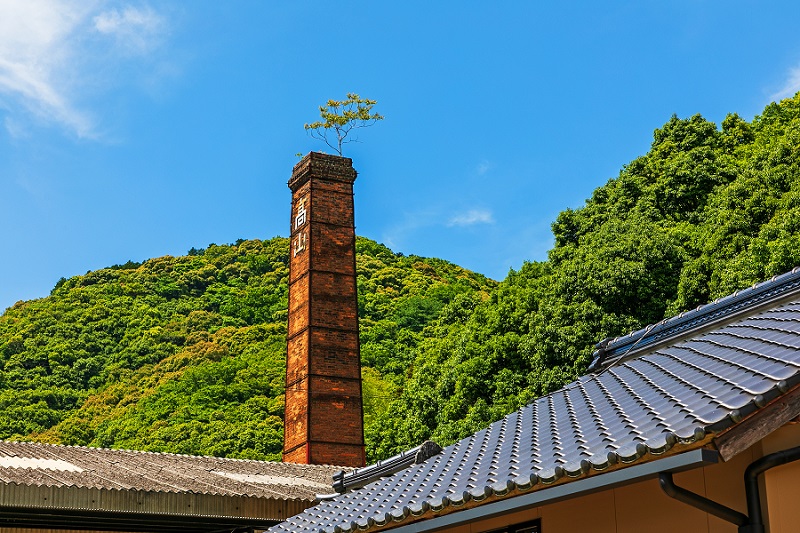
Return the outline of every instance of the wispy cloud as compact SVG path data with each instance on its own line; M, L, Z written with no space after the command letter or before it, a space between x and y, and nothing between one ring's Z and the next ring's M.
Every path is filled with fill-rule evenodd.
M404 246L408 237L423 228L427 228L441 224L441 218L436 209L429 209L427 210L420 210L413 212L406 212L401 220L385 230L382 239L385 244L391 248L395 248Z
M491 211L483 209L472 209L452 217L447 224L449 226L469 226L477 224L489 224L494 223L494 220Z
M491 167L490 163L486 160L482 160L476 167L475 170L476 174L480 176L484 175L489 171Z
M426 232L438 232L445 227L465 227L480 224L491 224L495 222L491 211L487 209L471 209L448 217L444 206L432 206L428 208L405 213L401 219L385 230L381 238L386 245L393 249L405 247L409 241L417 238L422 230Z
M21 138L25 138L29 136L29 132L27 128L22 124L18 121L10 117L5 117L3 122L6 129L12 137L20 139Z
M789 70L787 78L785 81L783 86L775 93L770 96L771 101L776 101L791 97L800 90L800 65Z
M139 7L127 6L122 9L111 9L93 17L94 27L99 33L113 37L120 48L128 53L135 55L144 55L159 45L166 34L166 20L149 7Z
M8 132L13 136L23 130L24 118L35 118L42 123L58 125L81 138L97 138L96 120L90 107L78 105L79 96L88 90L88 80L96 80L96 73L108 62L119 62L125 57L145 54L162 43L168 28L166 20L149 7L113 6L111 0L1 0L0 5L0 107L13 117L5 120Z

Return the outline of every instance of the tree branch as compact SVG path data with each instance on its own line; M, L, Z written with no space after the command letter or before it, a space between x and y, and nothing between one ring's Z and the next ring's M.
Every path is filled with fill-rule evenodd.
M355 93L347 93L347 99L342 101L328 100L326 106L320 106L320 115L323 120L303 125L313 138L321 140L342 156L342 145L351 142L359 142L357 138L348 137L353 129L371 126L385 117L377 113L370 114L373 106L377 103L375 100L363 99ZM332 135L336 136L335 142Z

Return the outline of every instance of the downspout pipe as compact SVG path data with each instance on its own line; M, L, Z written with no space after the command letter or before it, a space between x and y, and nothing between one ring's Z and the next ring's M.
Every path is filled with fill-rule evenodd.
M800 446L767 455L755 461L748 466L745 472L744 477L747 506L749 518L747 526L739 529L739 533L764 533L765 529L763 519L758 483L758 476L764 472L774 467L789 463L800 459Z
M755 461L748 466L744 475L745 490L748 516L674 484L671 472L659 472L659 480L661 488L668 496L732 523L738 525L738 533L765 533L758 483L758 476L771 468L795 461L800 460L800 446L767 455Z
M674 484L672 472L663 472L659 474L659 482L662 489L667 495L677 500L694 507L732 523L740 527L739 532L742 532L741 526L744 526L748 521L748 517L742 513Z

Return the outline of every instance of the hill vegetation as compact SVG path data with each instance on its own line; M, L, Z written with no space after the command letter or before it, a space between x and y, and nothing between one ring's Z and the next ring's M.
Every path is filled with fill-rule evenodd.
M526 263L499 284L441 260L404 257L373 241L358 239L359 290L368 459L375 460L416 445L428 437L447 445L538 396L556 389L584 372L597 340L620 335L800 265L800 95L769 106L751 122L730 114L719 127L698 115L684 119L673 117L656 132L649 152L626 165L615 178L593 192L583 208L563 211L553 225L555 243L546 261ZM287 240L278 238L193 250L187 257L167 257L112 267L59 282L49 298L17 304L0 318L0 436L77 444L277 459L280 451L286 315Z
M529 262L507 276L486 301L478 302L466 295L453 300L426 332L400 397L388 407L393 416L382 418L376 431L381 435L377 455L388 455L429 437L440 443L452 442L475 431L538 396L552 391L581 375L589 363L596 341L630 332L800 265L800 92L794 98L771 104L750 123L733 114L726 117L720 128L698 115L683 120L674 116L655 133L650 151L626 165L616 178L596 190L581 209L562 211L552 226L555 242L546 262Z
M246 458L279 459L283 436L282 417L285 366L289 240L276 237L268 241L250 240L193 251L185 257L165 257L111 267L60 281L47 298L17 304L0 317L0 438L27 439L58 443ZM366 423L383 416L390 397L396 393L396 377L406 371L424 328L446 304L462 293L483 300L496 283L441 260L402 256L377 243L359 238L357 244L364 381Z

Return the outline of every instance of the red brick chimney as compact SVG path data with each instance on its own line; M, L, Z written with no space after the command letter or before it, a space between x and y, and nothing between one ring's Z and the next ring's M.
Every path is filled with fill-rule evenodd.
M353 184L357 174L349 158L310 152L295 166L288 184L292 192L287 370L283 461L310 464L327 464L356 467L365 466L355 263L355 237L353 195Z

